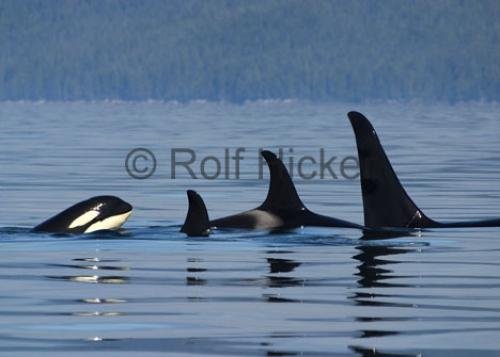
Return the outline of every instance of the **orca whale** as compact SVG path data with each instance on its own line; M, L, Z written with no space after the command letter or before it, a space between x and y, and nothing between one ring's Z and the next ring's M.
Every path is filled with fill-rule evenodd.
M410 228L441 228L494 227L500 227L500 219L495 219L476 221L449 222L445 223L436 221L428 217L417 206L403 187L396 174L380 142L375 130L368 119L360 113L352 111L347 114L353 128L356 139L360 168L361 187L364 213L364 225L369 228L383 228L387 227Z
M180 231L190 236L207 236L212 228L229 228L283 230L296 228L304 226L335 227L364 229L363 226L339 219L314 213L307 208L300 199L292 180L283 162L273 153L269 151L262 151L261 154L264 158L270 170L270 182L267 196L264 202L257 208L233 215L213 220L209 220L206 207L200 195L191 190L187 191L189 206L185 222Z
M115 196L96 196L76 204L70 207L33 228L33 232L60 233L71 233L76 234L89 233L101 230L115 230L121 227L131 214L133 208L130 204Z
M200 195L196 192L192 190L187 190L188 202L188 211L185 222L181 228L181 232L185 233L189 236L208 236L211 230L210 227L210 223L208 213L204 202Z

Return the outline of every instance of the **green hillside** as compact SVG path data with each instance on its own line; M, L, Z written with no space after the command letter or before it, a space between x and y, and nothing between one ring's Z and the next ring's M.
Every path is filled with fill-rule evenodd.
M386 0L382 1L262 0L254 1L184 0L180 1L58 0L1 0L0 8L0 100L149 99L174 100L206 99L238 102L266 98L296 98L316 100L415 99L446 101L473 100L500 100L500 0Z

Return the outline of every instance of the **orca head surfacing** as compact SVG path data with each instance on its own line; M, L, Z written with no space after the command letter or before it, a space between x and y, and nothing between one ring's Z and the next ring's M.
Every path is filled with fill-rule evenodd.
M371 228L378 227L428 228L440 225L426 216L417 206L410 197L400 182L380 142L376 132L370 122L365 116L358 112L351 111L347 114L355 134L359 160L365 226Z
M40 224L33 229L36 232L59 233L72 233L76 234L89 233L101 230L117 230L123 225L130 215L133 208L130 204L115 196L96 196L76 204L70 207Z

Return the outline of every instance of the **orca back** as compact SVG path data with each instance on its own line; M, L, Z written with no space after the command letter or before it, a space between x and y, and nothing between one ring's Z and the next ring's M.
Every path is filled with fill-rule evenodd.
M86 201L82 201L68 208L43 222L34 227L32 231L37 232L62 233L70 233L79 234L84 233L90 223L72 228L69 228L72 222L80 215L84 213L88 206Z
M294 184L284 163L273 153L269 151L262 151L262 155L265 159L268 165L270 172L270 182L267 196L263 204L256 209L259 209L274 213L282 219L283 223L283 228L291 228L303 226L340 227L349 228L363 228L360 225L332 217L321 215L310 211L301 200L298 194Z
M273 229L277 230L297 228L303 226L342 227L363 229L360 225L331 217L320 215L308 210L300 199L292 180L284 164L274 153L265 150L260 153L265 159L270 171L270 180L268 192L265 200L261 205L254 209L229 216L209 221L205 206L201 197L195 191L188 191L189 208L185 223L181 229L185 234L196 236L209 234L209 229L214 227L221 228L266 229Z

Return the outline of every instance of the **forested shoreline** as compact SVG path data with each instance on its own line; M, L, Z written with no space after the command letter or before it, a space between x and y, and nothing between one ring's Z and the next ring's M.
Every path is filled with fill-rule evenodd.
M495 0L335 1L311 0L223 1L179 0L163 1L134 1L112 0L69 1L2 0L0 4L0 100L170 100L187 101L195 99L236 102L250 100L291 98L322 101L397 100L467 101L472 100L500 100L500 2Z

